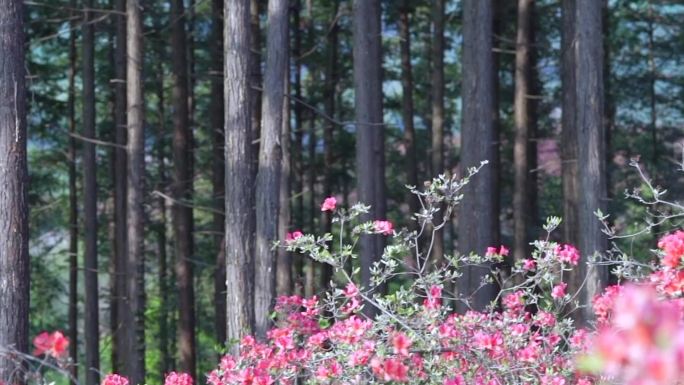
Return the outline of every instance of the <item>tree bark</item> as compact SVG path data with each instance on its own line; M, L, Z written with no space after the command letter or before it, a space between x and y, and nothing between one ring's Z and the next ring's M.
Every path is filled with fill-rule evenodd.
M289 97L290 87L289 76L290 72L289 63L289 52L286 51L286 65L284 69L284 83L283 88L285 97L283 98L282 113L281 147L282 151L282 162L281 179L279 187L279 205L278 228L277 234L280 240L284 240L289 229L291 217L290 205L291 171L290 144L290 108ZM292 291L292 254L283 247L279 247L277 251L276 274L276 291L277 295L289 295Z
M491 0L465 0L463 7L463 106L461 165L463 169L478 166L482 160L493 160L496 143L492 143L494 126L495 107L494 98L494 64L492 50L493 9ZM492 204L492 166L484 166L465 188L459 216L459 252L463 254L475 253L483 254L488 246L492 245L494 236L492 231L495 213ZM490 273L490 264L466 267L459 286L460 294L470 301L469 306L476 310L483 310L496 295L496 287L491 284L482 285L482 279Z
M254 183L252 167L251 120L250 105L251 101L250 78L251 48L250 13L249 0L224 0L224 52L225 152L225 206L227 214L225 220L226 275L227 300L227 340L238 340L247 334L252 334L254 322L254 308L251 296L253 289L254 263L252 255L253 245L254 218L252 209L254 202L253 193ZM235 354L239 347L234 345L230 351Z
M159 346L161 358L159 371L162 376L170 371L173 367L170 343L169 304L169 294L168 289L169 283L167 245L167 211L166 199L162 196L158 196L156 200L159 216L156 230L158 261L159 261L158 272L160 299L160 311L158 319L159 327ZM156 141L156 154L159 179L157 190L166 189L168 183L165 162L165 153L166 143L164 139L166 132L165 94L164 89L164 72L163 65L165 58L164 49L161 49L158 56L157 73L159 80L157 91L158 109L158 129Z
M285 76L288 65L287 57L288 43L288 5L286 0L268 0L268 19L266 64L264 72L264 89L270 90L262 95L262 116L258 174L256 184L256 227L255 308L256 332L258 337L265 338L271 323L269 315L275 299L276 269L276 252L273 248L273 242L278 241L279 202L281 177L281 162L282 156L281 143Z
M432 143L431 162L432 176L435 177L444 173L444 123L445 119L444 104L444 94L445 90L444 75L444 30L445 4L444 0L436 0L433 4L433 37L431 47L432 51L431 98L431 106L432 110L431 121L431 139ZM433 263L439 263L443 259L444 253L444 229L434 233L434 240L430 257ZM436 216L436 225L442 222L442 217L439 212Z
M223 0L212 0L212 6L213 40L210 46L212 56L210 118L211 134L213 138L212 149L212 192L214 200L214 207L218 212L213 215L213 225L215 248L215 252L217 256L214 286L215 318L215 325L217 341L221 346L226 343L226 300L224 232L225 213L224 198L225 193L224 184L225 171L224 148L224 125L223 72Z
M97 189L96 174L97 164L95 146L91 141L85 141L83 146L84 150L83 160L84 174L84 229L85 243L84 264L85 286L85 353L86 383L99 384L99 323L97 241ZM92 22L93 13L88 10L93 8L93 0L86 0L83 24L83 128L83 137L90 139L95 139L95 120L94 67L94 26Z
M578 206L578 223L580 227L579 249L582 256L578 269L580 276L586 277L586 282L581 291L581 303L587 306L583 310L581 324L593 319L593 312L590 305L593 297L601 292L607 281L608 277L606 266L587 265L588 258L606 251L607 243L601 224L594 214L598 209L605 213L605 173L603 113L604 106L603 85L603 41L598 38L602 33L602 1L577 0L575 12L575 35L577 44L573 47L575 55L575 71L576 113L577 142L582 144L578 149L578 161L579 191L584 192Z
M111 326L113 338L112 343L112 366L115 371L122 370L126 364L123 351L128 332L133 332L122 327L120 315L127 311L126 296L126 254L128 250L127 241L127 156L125 148L127 141L127 123L126 112L127 104L126 97L127 33L126 16L122 13L126 11L126 0L115 0L115 10L123 14L114 15L116 34L114 58L114 142L122 147L114 147L112 151L114 164L113 174L114 180L114 234L111 288Z
M126 286L127 308L122 318L122 325L127 337L125 355L126 371L131 382L135 384L145 383L144 291L144 211L143 202L145 170L144 147L144 114L142 74L143 60L142 21L139 0L126 0L126 23L127 31L126 62L127 76L126 80L127 102L127 226L127 237L128 251L126 255Z
M250 96L251 110L250 114L251 118L252 164L253 179L256 179L256 174L258 170L258 159L260 147L259 141L261 127L262 113L262 82L261 65L262 61L261 46L261 30L260 25L261 5L259 0L250 0L250 29L251 59L253 64L250 69L250 80L251 92Z
M26 111L25 68L24 52L25 42L23 16L23 2L16 0L0 0L0 70L0 118L0 182L2 186L2 194L0 201L0 323L0 346L13 349L23 353L28 353L28 344L30 275L28 247L28 191ZM23 383L23 378L15 377L15 362L0 356L0 380L9 383Z
M338 64L339 26L337 19L339 8L339 2L335 0L333 6L332 18L333 22L328 32L327 37L328 54L326 62L325 77L324 105L325 113L329 118L334 118L336 113L336 108L337 94L336 90L339 76L337 68ZM324 197L332 196L335 193L333 189L335 184L333 177L335 149L334 144L334 137L335 123L326 120L323 134L324 156L324 181L323 185ZM327 288L333 276L333 270L331 264L321 263L320 288ZM332 229L332 217L331 212L327 211L321 213L321 221L324 233L330 233Z
M577 213L579 194L577 183L577 133L574 116L576 109L576 96L574 88L575 80L575 57L574 52L575 48L575 16L576 0L567 0L562 2L562 24L561 73L562 89L561 146L562 172L563 206L563 241L577 246L579 238L579 229ZM570 289L574 292L580 287L579 283L571 279Z
M302 91L301 83L302 69L301 57L302 49L300 21L301 5L301 0L295 0L293 15L293 21L294 37L292 54L294 63L294 84L293 84L295 99L293 103L293 109L295 126L294 135L294 142L292 154L292 164L295 170L294 175L296 175L294 191L294 206L293 219L299 229L304 229L304 197L303 199L304 185L303 128L302 103L301 105ZM305 257L298 253L294 257L295 261L294 266L295 292L303 296L305 281Z
M353 5L353 56L355 103L355 117L357 130L356 165L359 201L371 206L370 212L362 216L361 221L384 220L386 215L385 190L385 167L382 83L381 34L381 8L379 0L354 0ZM371 279L370 269L374 262L380 259L384 246L384 238L380 235L362 235L360 241L361 282L364 289L371 289ZM368 316L374 314L374 308L369 305L364 308Z
M173 82L172 101L174 109L173 120L173 155L174 171L172 217L175 241L175 268L178 285L179 301L178 336L178 353L180 369L194 377L196 373L195 318L193 277L192 252L192 209L187 205L191 198L192 181L191 168L191 153L192 135L189 123L188 60L186 48L187 40L185 28L185 12L182 0L172 0L171 5L171 17L173 21L171 29L172 69Z
M529 235L529 227L531 223L530 180L529 150L530 136L532 122L531 107L532 82L531 78L532 70L531 60L532 40L532 8L535 0L518 0L515 72L514 118L515 124L514 161L514 191L513 202L514 232L513 261L520 261L530 256L531 249Z
M409 0L403 0L399 10L399 23L402 89L402 119L404 127L404 144L406 153L405 157L406 177L406 184L413 186L418 187L418 178L415 131L414 124L413 81L411 53L410 14ZM419 211L419 204L418 197L407 189L406 198L409 209L409 216ZM417 221L410 219L409 227L412 231L417 229ZM438 0L435 4L435 8L438 7L437 3L442 3L442 0ZM407 258L411 260L414 258Z
M77 55L76 44L76 21L72 19L70 24L69 43L68 106L69 131L70 135L68 153L69 203L69 313L68 317L69 327L68 337L70 342L69 347L69 357L72 363L70 373L73 379L71 383L76 385L78 376L78 254L78 200L76 166L77 155L75 134L76 130L75 100L76 96L75 84ZM75 0L71 0L70 7L75 8ZM72 18L75 13L71 12Z

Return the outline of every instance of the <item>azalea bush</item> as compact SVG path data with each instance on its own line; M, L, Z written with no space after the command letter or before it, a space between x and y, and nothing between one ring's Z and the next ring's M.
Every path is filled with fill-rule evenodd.
M501 288L499 295L485 311L467 310L463 315L453 312L456 302L470 310L471 299L467 293L456 293L452 290L464 267L476 265L501 265L508 253L506 246L494 245L478 255L451 255L438 262L430 259L432 238L445 225L461 198L461 190L478 169L473 167L464 179L441 177L430 182L424 191L412 190L420 199L422 210L414 215L417 230L397 229L384 218L361 221L370 208L360 203L348 208L338 207L335 198L329 197L322 203L321 210L333 212L334 234L306 234L296 231L289 234L282 247L331 265L340 284L319 298L281 297L277 299L275 325L262 342L248 335L239 342L239 355L223 357L217 369L209 373L208 382L212 385L247 384L370 384L393 383L420 384L545 384L552 385L593 383L592 378L576 372L574 362L577 354L587 350L588 333L574 328L571 320L561 317L578 306L561 278L579 262L579 253L573 246L555 243L547 239L535 242L535 250L529 259L516 263L506 274L496 269L481 282L482 286L494 284ZM359 285L355 246L363 235L387 237L387 245L381 258L371 269L372 277L369 287ZM396 291L382 295L379 289L391 280L401 285ZM559 225L561 219L551 218L544 227L548 234ZM372 306L373 312L363 311ZM371 319L366 313L376 314Z
M332 212L333 232L319 235L292 231L280 246L333 266L336 275L330 290L320 297L281 296L275 306L274 325L263 341L248 335L236 343L240 354L224 356L206 378L208 385L337 384L540 385L578 385L601 384L654 385L684 384L684 230L662 236L658 244L658 263L646 274L636 274L649 269L633 269L632 262L618 261L614 268L623 284L608 287L592 301L595 323L589 329L577 329L569 315L580 309L573 292L569 292L564 277L581 262L580 254L574 246L551 241L550 234L560 225L560 218L549 218L544 226L545 237L535 242L532 255L504 269L508 248L502 245L492 245L478 255L448 255L438 262L430 258L434 234L444 227L461 198L460 191L479 168L472 168L464 179L438 177L421 190L411 189L420 199L422 210L414 215L414 230L398 229L384 217L363 221L370 208L360 203L348 208L339 207L335 197L325 198L320 210ZM40 364L25 376L31 383L46 383L39 374L46 368L64 371L70 366L65 354L69 343L60 331L36 335L34 356L22 358ZM497 285L499 295L481 312L471 308L472 294L453 291L466 266L492 266L491 273L483 278L480 286ZM359 281L356 244L361 236L386 236L387 245L381 258L372 266L372 280L365 288ZM172 372L165 377L164 385L193 385L193 379L188 374ZM103 378L102 385L130 385L126 377L111 373ZM380 289L392 280L398 288L386 294ZM456 305L465 311L455 312Z

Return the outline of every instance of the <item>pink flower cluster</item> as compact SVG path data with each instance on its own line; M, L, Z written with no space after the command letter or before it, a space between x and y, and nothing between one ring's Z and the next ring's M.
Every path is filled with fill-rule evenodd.
M615 299L612 309L612 318L598 332L592 348L593 358L602 363L603 373L611 377L618 378L624 385L656 385L677 384L684 380L684 324L682 320L682 302L672 300L662 300L651 286L641 286L631 285L623 288Z
M663 237L658 241L658 247L664 252L664 256L661 262L664 267L671 268L679 268L682 262L682 257L684 257L684 231L679 230Z
M166 375L165 382L164 380L164 385L193 385L193 379L189 374L185 373L180 373L172 371Z
M423 312L415 314L409 321L412 330L405 330L401 325L389 326L354 315L338 318L328 327L321 327L318 321L323 312L312 309L321 306L316 298L309 300L294 296L279 298L276 309L281 315L279 323L269 332L266 341L257 341L251 337L245 337L241 343L239 356L224 356L218 367L208 375L210 385L280 384L289 385L299 379L307 384L355 384L396 383L419 384L430 383L449 384L504 385L513 377L518 378L518 383L566 385L577 384L590 384L586 378L576 378L572 368L574 354L584 349L583 339L578 346L562 347L563 332L553 313L541 311L534 315L524 310L525 302L524 296L516 294L515 306L502 312L483 313L469 312L463 315L449 314L441 308L442 287L432 285L423 304ZM342 291L341 301L348 302L359 295L358 287L350 283Z
M64 336L62 332L58 331L52 332L54 333L43 332L34 337L33 344L35 348L33 354L39 356L44 354L59 359L65 357L69 344L68 338Z
M118 374L112 374L107 374L103 379L101 385L127 385L129 384L129 380L125 377Z

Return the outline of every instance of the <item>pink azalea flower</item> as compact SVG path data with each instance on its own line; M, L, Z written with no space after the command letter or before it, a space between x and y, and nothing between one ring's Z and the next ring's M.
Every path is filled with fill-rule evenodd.
M303 236L303 234L301 231L297 230L296 230L292 232L288 232L286 235L286 242L290 242L295 240Z
M560 262L569 264L573 265L577 265L579 261L580 257L579 251L573 246L568 244L563 245L558 245L554 251L557 257Z
M532 259L525 259L523 262L523 269L527 271L532 271L536 269L536 261Z
M193 379L189 374L185 373L178 373L173 371L166 375L164 385L193 385Z
M336 208L337 201L335 197L326 197L321 207L321 211L334 211Z
M128 385L129 383L128 379L125 377L121 376L117 374L107 374L102 381L102 385Z
M406 356L410 355L409 354L409 349L413 342L403 333L398 332L394 334L391 339L395 354Z
M376 220L373 224L374 230L379 233L384 235L388 235L392 234L393 230L393 225L390 221L384 220Z
M565 289L566 291L567 284L564 282L562 282L552 288L552 292L551 293L552 297L556 299L560 299L564 297L566 294Z

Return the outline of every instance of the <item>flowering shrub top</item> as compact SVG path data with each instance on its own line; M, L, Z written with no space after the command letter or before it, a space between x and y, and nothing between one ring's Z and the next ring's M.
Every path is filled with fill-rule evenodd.
M423 193L416 191L424 209L415 215L419 231L396 230L392 223L384 219L361 223L356 221L369 207L359 204L345 210L327 197L320 210L332 212L339 235L339 240L327 233L319 237L295 231L285 239L285 247L332 265L343 284L320 298L279 297L276 306L276 323L263 342L246 335L239 343L239 356L226 355L207 378L210 385L255 384L380 384L389 383L454 385L459 384L490 385L519 384L564 385L592 383L588 377L577 377L573 365L575 354L586 350L586 332L574 330L571 322L560 317L562 312L573 309L572 298L560 276L578 263L579 255L574 247L547 241L538 241L533 256L513 267L511 276L505 280L496 272L485 279L482 285L496 281L504 289L486 312L467 311L463 314L452 313L452 302L461 300L467 308L471 298L450 291L463 266L501 262L509 250L503 245L480 251L485 255L447 256L443 266L435 266L429 259L430 249L421 249L419 239L430 235L427 229L440 229L460 199L460 190L476 170L463 180L436 178ZM361 233L392 237L381 259L373 266L371 287L360 287L356 282L358 272L344 269L355 256L354 247ZM404 275L410 278L400 289L388 295L374 294L373 289L387 281ZM378 315L370 319L360 313L365 306L375 307ZM561 221L553 217L545 227L551 232ZM404 264L408 254L413 256L415 264Z

